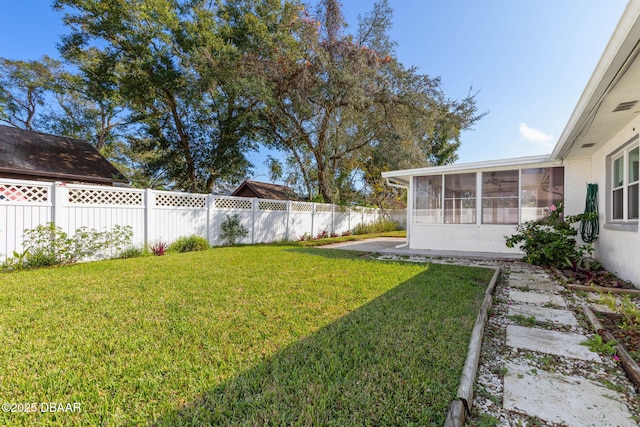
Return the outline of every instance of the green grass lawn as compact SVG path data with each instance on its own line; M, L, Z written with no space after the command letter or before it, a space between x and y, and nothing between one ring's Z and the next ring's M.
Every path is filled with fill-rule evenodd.
M37 413L0 412L0 425L289 425L442 425L449 402L455 395L473 326L491 271L466 267L374 261L349 252L296 246L264 246L217 248L202 252L99 262L0 275L0 403L36 403ZM40 412L43 403L81 404L80 412Z

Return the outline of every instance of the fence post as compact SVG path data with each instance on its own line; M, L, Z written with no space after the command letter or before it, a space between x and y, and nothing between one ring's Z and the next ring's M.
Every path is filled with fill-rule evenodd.
M336 205L334 204L332 204L331 217L331 235L336 234L335 229L336 231L335 222L335 209Z
M315 232L314 228L315 224L315 218L316 204L314 203L312 203L311 216L311 233L310 233L312 237L315 236Z
M68 231L66 226L62 224L69 221L65 221L65 211L64 209L67 205L69 201L69 191L64 182L55 181L52 185L52 210L53 208L52 217L52 222L57 226L63 228L63 230Z
M207 213L206 236L207 240L211 246L213 243L213 241L211 237L211 233L212 209L214 205L215 201L213 194L209 194L206 199Z
M151 189L147 188L145 190L143 204L144 202L144 246L146 247L150 244L151 238L154 232L151 228L153 223L152 214L152 210L155 205L155 198L153 193Z
M254 244L255 242L256 220L259 203L257 198L253 198L252 201L252 226L251 239L251 243Z
M290 240L289 231L290 233L290 220L291 214L292 202L293 201L289 200L285 203L287 203L286 228L285 240Z

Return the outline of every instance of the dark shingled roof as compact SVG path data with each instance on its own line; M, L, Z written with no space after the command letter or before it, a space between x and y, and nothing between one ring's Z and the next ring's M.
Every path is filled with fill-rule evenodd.
M0 174L31 176L38 179L46 179L64 181L74 181L111 184L115 182L129 182L126 178L88 142L77 139L47 134L5 126L0 125Z
M231 195L233 196L248 197L252 197L277 200L291 200L298 201L302 198L296 194L292 189L286 186L247 180L242 183Z

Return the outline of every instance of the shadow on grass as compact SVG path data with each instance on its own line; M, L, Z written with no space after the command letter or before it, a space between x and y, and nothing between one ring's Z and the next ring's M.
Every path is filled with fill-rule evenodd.
M479 283L477 270L444 266L430 266L430 268L327 326L279 351L255 366L210 389L199 399L172 413L164 414L157 425L304 425L442 425L446 416L447 405L455 395L475 317L487 283ZM327 251L323 256L339 256L340 251Z

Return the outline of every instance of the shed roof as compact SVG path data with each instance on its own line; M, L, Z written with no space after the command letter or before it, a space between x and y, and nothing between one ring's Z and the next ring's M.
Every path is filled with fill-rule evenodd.
M240 196L248 191L254 194L254 197L266 199L281 200L302 200L290 187L276 184L246 180L230 195L235 196Z
M53 180L90 182L99 183L128 182L121 172L99 153L92 145L85 141L73 138L58 136L0 125L0 173L24 175Z

